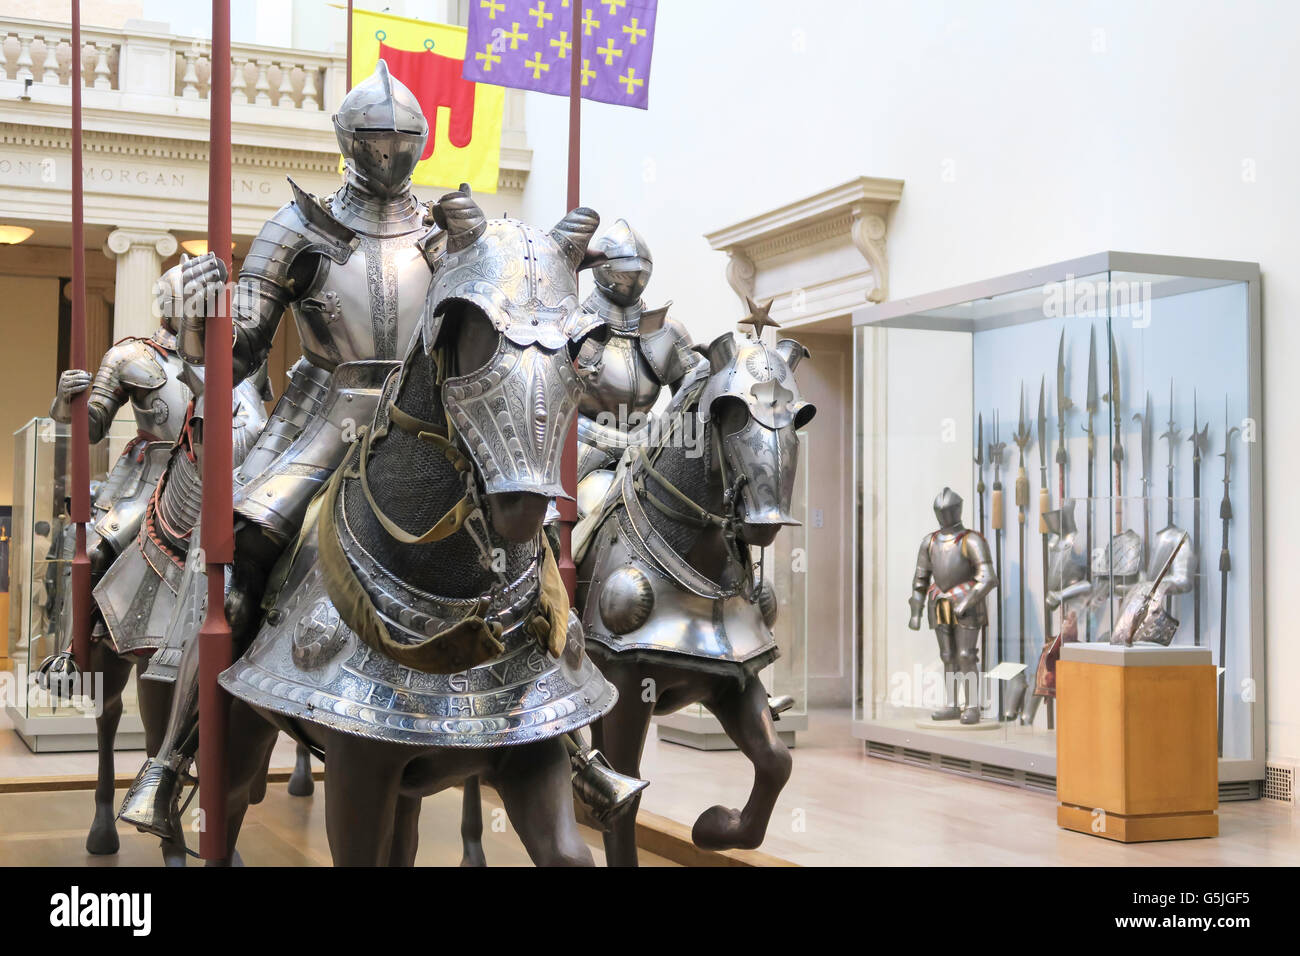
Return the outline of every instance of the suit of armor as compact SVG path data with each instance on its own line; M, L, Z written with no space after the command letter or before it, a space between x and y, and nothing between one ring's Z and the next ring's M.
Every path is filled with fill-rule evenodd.
M576 362L584 386L579 408L578 504L580 516L598 507L612 481L612 470L630 444L645 444L647 429L643 427L664 386L676 392L687 372L702 361L692 349L690 337L679 323L667 317L668 306L647 311L641 297L651 275L653 263L647 244L624 220L619 220L593 247L605 257L593 269L595 287L576 320L575 335L587 335Z
M239 654L251 635L270 568L288 543L297 537L309 503L341 463L359 427L372 421L385 377L398 366L423 311L430 272L422 252L445 240L444 230L433 230L429 211L410 192L410 178L424 148L429 129L418 101L380 60L373 75L349 91L333 120L345 163L345 185L322 201L293 185L294 199L265 224L246 255L232 303L234 381L265 361L283 310L292 312L305 351L265 428L233 478L237 546L226 607ZM181 662L169 728L158 755L146 764L123 805L122 818L149 828L173 802L179 768L188 762L197 721L197 654L186 652ZM210 255L188 262L183 296L205 295L227 278L222 260ZM182 356L202 365L205 325L203 309L184 308L179 337Z
M946 487L935 499L934 510L941 526L923 539L920 547L909 606L912 611L908 627L919 630L921 610L926 608L929 626L935 631L944 668L945 699L943 708L931 715L936 720L960 719L963 724L978 724L980 715L979 639L981 630L988 621L984 598L999 585L987 542L979 533L964 527L961 522L962 499ZM957 683L959 678L966 688L963 707L958 707Z
M89 388L87 401L90 443L102 441L120 409L129 403L137 425L137 436L128 443L94 498L91 551L92 574L98 578L136 535L149 497L165 464L165 451L180 433L192 393L183 380L184 363L176 352L176 339L169 315L163 314L164 324L149 338L126 337L112 346L104 355L93 379L83 370L71 369L62 373L49 415L63 424L71 421L71 399Z

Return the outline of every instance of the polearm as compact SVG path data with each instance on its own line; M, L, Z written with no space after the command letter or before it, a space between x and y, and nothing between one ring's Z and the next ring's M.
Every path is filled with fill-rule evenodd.
M1023 381L1020 390L1018 428L1012 437L1019 450L1017 477L1015 483L1015 498L1018 522L1018 551L1019 555L1018 584L1019 663L1027 664L1025 601L1026 569L1025 565L1026 543L1026 522L1029 499L1029 483L1026 466L1026 447L1033 437L1026 419L1026 407ZM1011 695L1013 716L1018 716L1023 710L1027 678L1023 668L1013 681L1013 689ZM1008 716L1004 711L1004 719Z
M1115 518L1114 534L1119 534L1123 529L1123 471L1125 454L1122 442L1123 421L1121 397L1121 379L1116 346L1112 330L1109 334L1109 359L1111 388L1104 399L1110 403L1114 436L1111 457L1114 466ZM1113 569L1114 561L1112 552L1110 565Z
M991 523L995 538L995 574L1000 584L996 590L997 610L997 619L995 639L999 663L1006 659L1003 619L1003 589L1001 585L1003 578L1003 544L1004 510L1003 488L1001 480L1001 467L1006 445L999 441L999 422L998 413L995 408L993 415L993 442L988 445L989 460L993 468ZM999 715L1002 711L1003 683L999 684Z
M1063 507L1066 502L1068 454L1066 442L1067 414L1074 406L1068 395L1068 388L1065 358L1065 332L1063 328L1058 345L1058 358L1056 388L1057 422L1058 438L1055 460L1058 471L1058 503Z
M1149 390L1146 394L1144 412L1133 414L1133 420L1140 423L1140 444L1143 528L1142 553L1142 565L1145 569L1148 563L1151 531L1150 489L1152 480L1153 448L1153 409L1151 396ZM1116 533L1120 530L1117 519Z
M1227 397L1225 395L1225 426L1224 449L1220 456L1224 459L1223 494L1220 505L1220 516L1222 524L1222 534L1219 567L1221 579L1218 664L1221 669L1218 680L1218 756L1223 757L1224 703L1226 664L1227 587L1231 563L1229 548L1229 534L1233 512L1230 496L1230 455L1233 438L1240 428L1230 425Z
M1047 599L1049 584L1049 567L1048 528L1045 517L1050 508L1050 498L1047 456L1048 438L1046 433L1047 423L1045 400L1045 375L1040 381L1040 392L1037 417L1040 479L1039 502L1039 530L1041 542L1043 605L1042 630L1043 634L1043 647L1049 647L1051 640L1051 610ZM1054 728L1054 715L1051 701L1049 698L1047 714L1048 729Z
M1194 646L1200 646L1201 638L1201 592L1202 586L1199 570L1200 553L1202 549L1201 536L1201 470L1202 454L1208 447L1208 420L1203 429L1198 429L1198 420L1197 397L1194 389L1194 416L1192 433L1188 440L1193 444L1193 542L1195 546L1193 550Z
M73 653L77 667L84 676L90 674L90 617L92 612L90 563L87 551L87 524L90 519L89 481L90 477L88 403L89 389L75 396L71 404L71 516L75 529L75 548L71 566ZM80 0L72 0L71 110L72 210L72 279L70 367L84 369L87 365L86 353L84 195L82 149L82 92Z
M1175 464L1177 453L1177 446L1181 438L1181 434L1176 424L1174 413L1174 384L1171 378L1169 404L1169 418L1166 423L1167 429L1160 437L1168 442L1167 485L1167 518L1166 527L1174 527L1175 507L1174 495L1175 489ZM1194 541L1195 547L1199 547L1199 541Z
M232 662L232 636L224 611L225 567L233 560L232 433L232 329L229 287L207 305L205 351L201 537L207 576L207 610L199 635L199 742L200 804L204 823L200 834L200 856L209 861L227 861L227 738L230 701L216 679ZM230 0L212 0L212 33L208 207L208 247L224 260L231 276L231 95Z
M1091 566L1094 541L1094 522L1093 501L1095 493L1095 471L1096 447L1094 419L1099 407L1097 370L1097 356L1094 324L1090 328L1085 408L1087 422L1083 430L1087 438L1086 494L1087 498L1085 540L1089 579L1091 581ZM1091 641L1091 614L1084 613L1084 641Z
M986 532L985 494L987 489L984 478L984 457L982 411L978 416L977 437L974 460L978 473L977 492L979 528L980 538L986 538ZM981 629L981 637L980 660L986 671L988 670L988 625L986 620Z
M562 487L570 497L559 497L556 502L559 515L560 549L557 564L572 606L576 603L577 570L572 557L572 530L577 521L576 491L578 446L577 439L577 419L575 415L563 446L560 471ZM582 29L582 5L574 1L571 5L572 15L571 26L573 41L571 50L568 136L567 211L579 206L580 178L581 79L583 34Z

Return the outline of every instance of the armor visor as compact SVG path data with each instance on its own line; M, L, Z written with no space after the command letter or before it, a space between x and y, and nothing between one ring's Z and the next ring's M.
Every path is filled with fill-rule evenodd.
M480 470L486 494L527 493L572 499L561 484L560 469L564 440L575 416L581 387L564 346L549 349L537 343L521 346L502 334L496 352L487 365L468 374L446 380L443 384L444 404L470 458Z
M609 258L595 267L593 273L595 284L614 302L625 305L631 305L638 301L648 284L652 271L652 263L648 258L634 256Z
M335 120L336 134L342 152L349 161L361 185L371 194L385 198L397 195L405 191L425 146L426 134L384 129L371 129L347 130Z

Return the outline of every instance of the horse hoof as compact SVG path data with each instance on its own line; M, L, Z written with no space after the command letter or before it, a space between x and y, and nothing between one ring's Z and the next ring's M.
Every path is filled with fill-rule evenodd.
M297 797L304 797L311 796L314 792L314 780L310 771L301 772L295 769L288 782L288 794Z
M468 848L464 848L462 860L459 865L462 867L486 867L486 859L481 847L476 847L472 849Z
M695 823L692 832L692 841L700 848L710 850L739 849L754 849L763 841L760 834L757 839L744 831L741 811L719 805L710 808L702 813Z
M115 824L115 820L110 808L103 814L97 812L96 819L89 832L85 846L87 853L94 855L112 855L118 853L120 846L120 841Z
M184 848L162 840L160 846L165 867L176 867L183 868L187 866L187 855Z

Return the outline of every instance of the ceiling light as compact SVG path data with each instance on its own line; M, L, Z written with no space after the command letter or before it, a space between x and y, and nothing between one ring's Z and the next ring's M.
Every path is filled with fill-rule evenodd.
M193 256L200 256L206 254L208 250L208 243L206 239L193 239L180 242L182 248L189 254ZM235 247L235 243L232 239L231 246L231 251L234 252Z
M0 244L16 244L21 243L33 235L34 230L27 227L7 225L0 225Z

